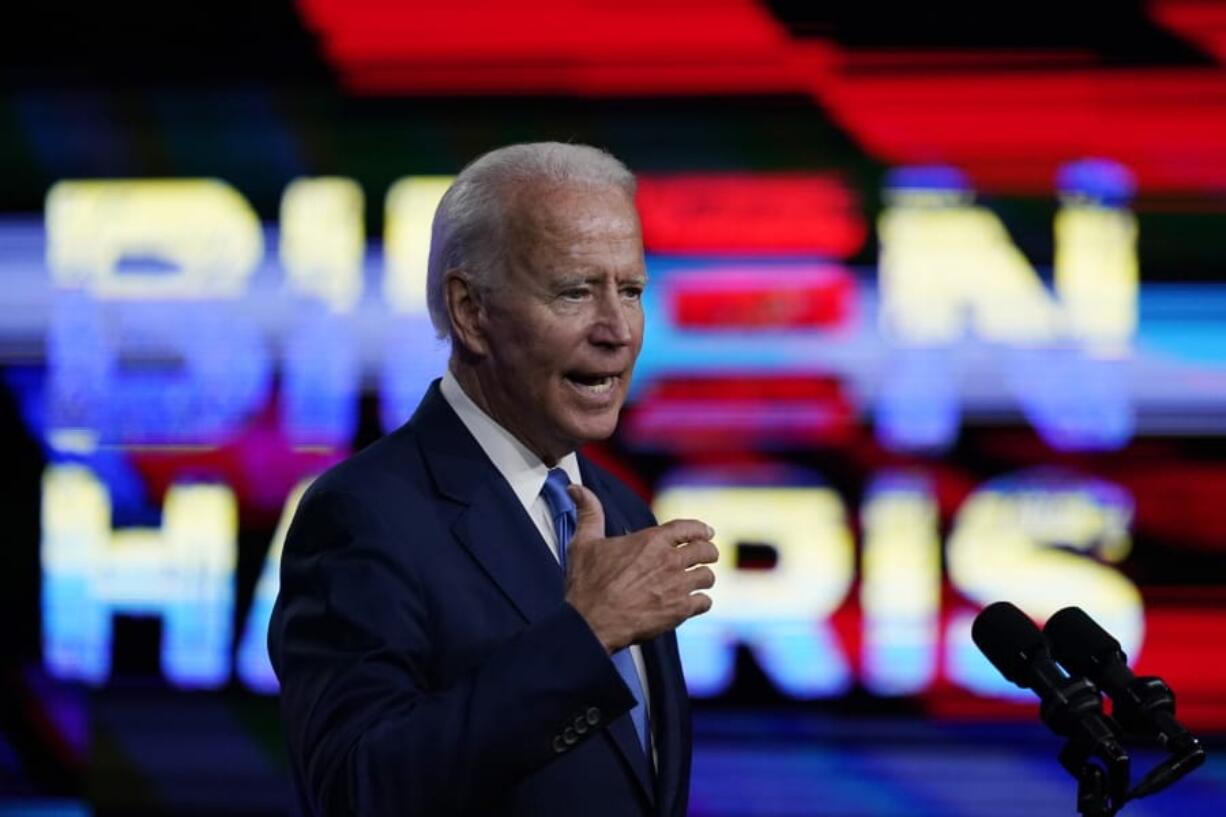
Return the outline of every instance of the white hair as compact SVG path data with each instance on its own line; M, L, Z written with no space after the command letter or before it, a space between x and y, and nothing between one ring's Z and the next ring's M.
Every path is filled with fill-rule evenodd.
M439 338L449 338L452 328L445 300L444 277L449 270L463 269L480 292L487 293L495 288L503 272L504 221L510 192L531 185L617 187L633 199L636 187L634 176L620 161L608 153L592 146L552 142L509 145L483 154L465 167L441 199L434 216L427 272L427 304L431 320Z

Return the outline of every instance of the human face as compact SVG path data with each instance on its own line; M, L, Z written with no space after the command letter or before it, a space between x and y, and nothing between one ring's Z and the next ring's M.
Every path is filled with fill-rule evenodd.
M490 415L549 464L586 443L613 434L642 342L644 326L641 298L646 279L639 221L631 199L618 188L541 187L520 191L507 209L505 278L485 299L480 315L485 355L476 368L478 387Z

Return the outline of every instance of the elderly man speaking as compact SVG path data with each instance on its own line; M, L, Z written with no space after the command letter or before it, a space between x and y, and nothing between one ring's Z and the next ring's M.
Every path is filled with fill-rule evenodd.
M431 387L408 424L321 476L304 497L285 542L281 588L270 631L270 654L282 686L282 709L303 809L316 815L685 815L690 765L689 711L673 628L710 607L714 531L698 520L674 520L658 526L647 507L622 483L576 453L577 447L613 433L643 338L642 294L647 282L632 176L618 160L592 147L546 143L509 146L483 155L463 170L440 203L434 221L426 296L434 325L451 343L449 371Z

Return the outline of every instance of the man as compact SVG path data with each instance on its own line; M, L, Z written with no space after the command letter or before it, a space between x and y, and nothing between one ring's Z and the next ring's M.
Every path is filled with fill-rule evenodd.
M461 172L436 211L427 286L431 320L451 345L449 372L433 384L408 424L317 479L300 504L284 549L281 590L270 627L270 654L282 685L282 706L296 779L306 812L316 814L683 815L686 811L690 757L689 710L672 628L710 607L712 529L697 520L680 520L657 526L646 506L616 479L575 453L579 446L613 433L643 337L642 293L647 281L632 176L617 160L591 147L550 143L504 147L478 159Z

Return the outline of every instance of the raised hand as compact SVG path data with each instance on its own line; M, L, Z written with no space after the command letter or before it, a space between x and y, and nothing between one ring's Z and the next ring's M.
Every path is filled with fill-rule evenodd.
M609 653L648 639L710 609L711 597L699 591L713 587L715 576L707 565L716 562L719 552L711 540L715 531L698 520L676 520L619 537L604 537L604 511L596 495L581 485L571 485L568 490L578 509L577 529L567 548L568 566L566 600L582 615Z

